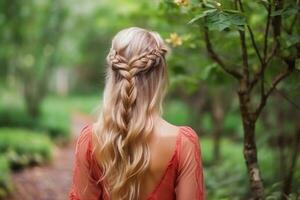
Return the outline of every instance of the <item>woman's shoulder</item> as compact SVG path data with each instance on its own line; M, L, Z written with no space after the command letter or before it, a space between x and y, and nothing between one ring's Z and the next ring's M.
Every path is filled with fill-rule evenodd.
M80 152L86 152L90 148L92 133L92 124L86 124L81 130L77 139L76 143L76 147L75 151L77 155Z
M192 127L188 126L180 126L180 135L178 145L179 152L181 152L181 154L187 154L187 152L192 153L190 152L198 151L200 148L200 138L197 133ZM184 152L186 153L183 153Z
M189 161L198 160L200 156L200 143L199 139L200 139L196 131L192 127L188 126L181 126L180 129L181 129L180 134L181 134L180 139L180 141L178 145L178 152L177 157L179 161L180 169L184 166L191 162ZM194 156L197 155L196 157Z
M82 142L89 139L89 137L92 133L92 124L88 124L84 125L81 129L78 137L78 141Z
M187 125L182 125L184 126L180 126L180 130L181 130L180 132L184 137L187 142L189 141L194 143L197 142L198 144L199 138L199 137L197 133L192 127Z

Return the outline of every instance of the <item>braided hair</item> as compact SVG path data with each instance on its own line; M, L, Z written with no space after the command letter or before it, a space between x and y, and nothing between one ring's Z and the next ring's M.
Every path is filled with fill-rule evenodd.
M130 60L129 62L123 57L117 54L116 50L112 50L108 57L108 61L114 71L122 77L121 83L122 87L122 91L120 91L121 98L122 102L121 103L122 107L120 111L121 111L122 120L125 120L121 123L119 123L120 131L125 134L127 133L127 126L129 122L130 118L130 113L131 109L134 104L137 97L137 88L135 87L136 81L135 77L142 73L148 73L156 67L158 67L160 63L164 60L164 54L166 53L166 49L162 48L163 49L154 49Z
M106 194L112 199L138 199L142 177L148 168L150 160L150 152L147 140L153 129L153 114L157 111L161 114L162 111L161 106L168 80L165 59L167 49L158 33L139 28L134 27L120 31L114 38L107 59L108 64L105 89L103 98L102 111L98 120L94 127L94 134L98 139L97 145L94 150L98 162L101 168L102 176L100 180L104 183Z

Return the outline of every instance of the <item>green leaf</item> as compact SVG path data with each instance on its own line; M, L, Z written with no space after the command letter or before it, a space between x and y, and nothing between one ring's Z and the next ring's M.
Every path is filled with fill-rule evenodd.
M203 80L207 80L210 76L213 70L214 69L218 66L216 65L218 64L215 63L211 64L205 67L205 68L201 74L201 79Z
M191 24L208 15L211 13L215 12L218 10L216 9L210 9L208 10L207 10L200 14L195 16L195 17L188 22L188 24Z
M212 13L210 13L207 17L206 23L207 27L211 30L215 30L222 31L228 28L242 30L244 30L244 25L246 25L246 19L244 15L242 13L229 11L227 10L223 10L225 11L220 11Z
M213 0L203 0L203 3L205 7L214 8L218 8L222 5L217 1Z
M243 15L240 11L236 10L228 9L223 9L224 12L229 13L241 15Z
M215 9L209 9L198 15L197 15L187 23L191 24L205 17L206 17L206 26L211 30L215 30L222 31L228 28L236 29L240 30L244 30L244 26L246 23L246 19L244 15L240 12L236 10L220 10L213 8Z

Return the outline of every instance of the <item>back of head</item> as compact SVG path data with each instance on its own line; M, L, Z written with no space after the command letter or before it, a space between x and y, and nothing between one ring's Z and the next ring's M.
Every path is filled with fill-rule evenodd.
M98 139L95 149L96 157L101 168L103 177L99 180L104 182L107 194L113 199L137 199L139 194L141 179L149 165L150 159L150 154L147 139L153 128L153 114L162 112L161 106L168 82L165 56L167 49L163 41L158 33L135 27L121 30L113 39L111 48L107 58L106 82L103 97L103 101L101 114L95 126L94 133Z

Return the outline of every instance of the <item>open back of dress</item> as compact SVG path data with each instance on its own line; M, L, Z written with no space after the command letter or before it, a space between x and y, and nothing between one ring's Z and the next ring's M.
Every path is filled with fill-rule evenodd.
M193 200L205 200L203 171L201 157L201 149L199 143L199 138L195 131L190 126L179 126L179 132L175 140L174 150L168 161L163 173L160 172L157 184L153 187L152 192L144 191L147 194L143 194L142 189L140 192L143 197L142 200ZM80 134L76 144L73 174L73 179L69 195L69 200L109 200L108 195L104 192L102 184L97 182L101 176L101 170L92 152L92 125L88 125L83 128Z

